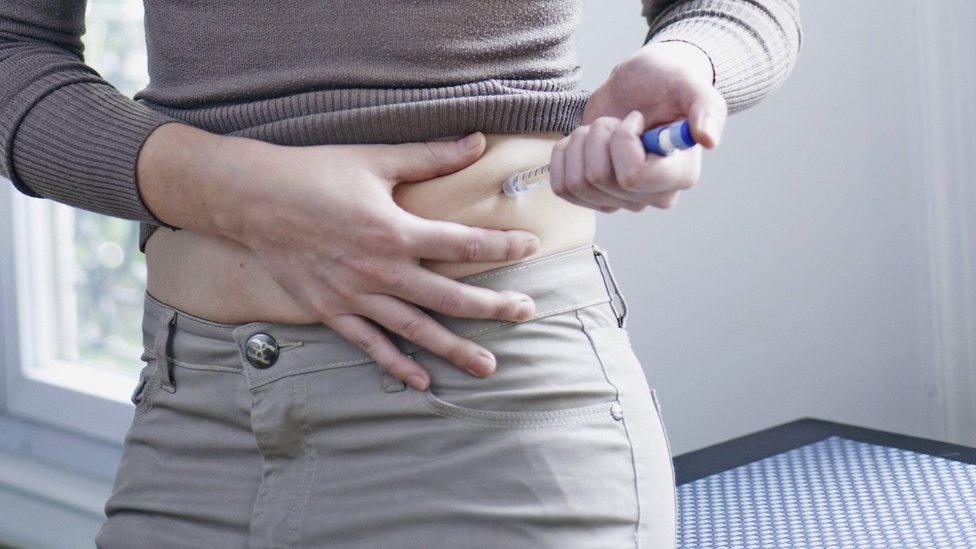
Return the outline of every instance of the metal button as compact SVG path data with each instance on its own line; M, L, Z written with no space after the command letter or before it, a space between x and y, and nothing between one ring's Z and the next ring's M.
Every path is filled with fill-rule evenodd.
M257 333L250 337L246 344L245 351L246 358L250 364L256 368L267 368L273 365L277 360L279 353L279 348L275 339L271 336L265 333Z
M621 406L617 401L611 405L610 410L611 415L613 419L618 421L622 419L623 415Z

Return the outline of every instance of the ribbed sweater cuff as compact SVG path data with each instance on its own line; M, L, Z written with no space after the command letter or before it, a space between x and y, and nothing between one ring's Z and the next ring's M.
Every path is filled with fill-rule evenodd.
M704 51L712 63L714 74L714 86L725 99L730 114L741 111L756 104L782 83L792 67L798 49L800 37L798 27L783 28L783 21L793 24L797 15L781 9L775 16L750 2L735 2L708 0L689 0L675 5L658 16L649 30L645 43L651 43L678 40L692 44Z
M110 85L100 82L77 82L58 87L34 103L16 127L5 163L11 180L25 193L48 198L80 208L112 216L167 226L150 211L139 194L136 179L136 165L140 149L151 132L161 125L176 119L155 111L124 96Z
M743 54L750 51L741 44L741 39L736 35L718 28L712 21L706 18L684 19L666 27L653 35L647 43L654 43L677 40L693 44L706 53L712 65L714 75L713 84L717 91L726 99L729 115L742 110L753 103L761 92L758 86L749 84L753 77L745 78L743 72L748 69L750 64Z

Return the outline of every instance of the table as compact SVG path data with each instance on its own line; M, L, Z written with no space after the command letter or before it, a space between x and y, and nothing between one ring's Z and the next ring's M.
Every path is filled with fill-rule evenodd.
M976 449L942 442L807 418L674 457L678 499L679 547L702 549L830 548L932 548L939 549L976 548Z

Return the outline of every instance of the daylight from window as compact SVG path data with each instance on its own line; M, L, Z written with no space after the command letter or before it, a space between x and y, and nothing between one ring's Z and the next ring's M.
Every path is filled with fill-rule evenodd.
M66 317L52 324L59 325L62 359L112 369L136 372L140 366L142 298L146 279L144 256L138 250L138 226L136 222L112 218L52 203L48 207L66 210L51 217L66 220L64 229L74 237L66 240L73 249L66 254L70 259L54 266L71 271L53 279L65 281L55 290L72 294L61 297L60 314ZM113 85L130 97L148 82L146 64L141 0L90 0L86 19L85 60Z

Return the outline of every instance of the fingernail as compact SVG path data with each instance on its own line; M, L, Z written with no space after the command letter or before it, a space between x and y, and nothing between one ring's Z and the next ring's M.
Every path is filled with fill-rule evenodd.
M409 374L406 379L407 383L413 387L419 390L425 390L427 386L427 381L424 376L417 374Z
M530 318L534 313L534 302L528 297L522 297L519 302L516 309L516 319L523 320Z
M478 133L476 132L471 134L470 134L462 139L457 141L460 147L465 150L469 150L475 148L478 142L479 138Z
M477 357L474 362L474 369L476 374L483 375L490 375L495 371L496 363L494 356L486 351L479 351Z
M533 254L538 250L541 244L539 238L532 236L528 241L523 251L523 257Z

